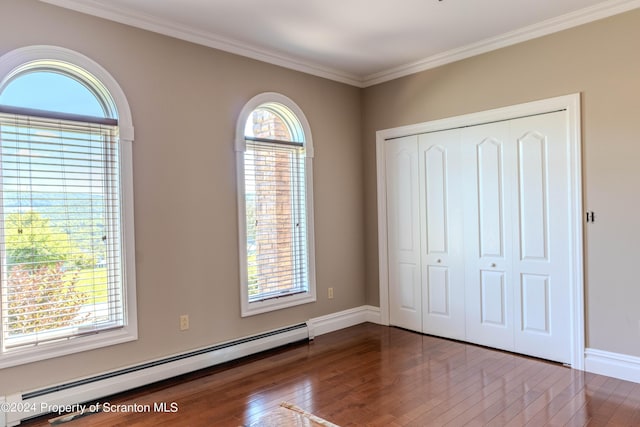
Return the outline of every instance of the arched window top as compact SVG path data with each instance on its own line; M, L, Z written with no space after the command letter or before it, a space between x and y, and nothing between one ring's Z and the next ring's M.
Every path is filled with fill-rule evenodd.
M292 100L285 96L277 93L267 92L258 95L251 99L244 107L239 117L236 133L236 151L245 151L247 139L261 139L297 143L304 146L307 157L313 157L313 151L311 133L308 122L303 112Z
M255 109L251 113L247 119L245 127L245 137L270 139L280 141L305 143L305 136L303 128L295 114L287 107L279 103L271 102L260 105Z
M120 140L133 141L133 127L130 109L124 93L114 78L101 66L89 58L77 52L60 47L43 45L19 48L0 56L0 105L48 111L92 117L97 117L117 120Z
M27 62L15 68L5 76L0 87L0 104L19 107L99 117L118 118L118 112L110 93L100 80L88 71L78 66L59 60L36 60Z
M45 69L26 70L13 77L2 89L0 93L0 104L10 106L98 117L109 117L113 115L112 102L106 102L92 90L84 81L65 71Z

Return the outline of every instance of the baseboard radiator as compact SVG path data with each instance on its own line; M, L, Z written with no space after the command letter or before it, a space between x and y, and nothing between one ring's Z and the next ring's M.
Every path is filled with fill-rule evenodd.
M5 414L5 420L0 416L0 427L18 425L21 421L46 414L48 408L64 405L72 405L95 401L105 397L173 377L230 361L288 344L313 338L306 323L295 325L259 334L137 365L126 368L41 389L8 396L5 397L6 403L15 408L29 408L25 411L12 411Z

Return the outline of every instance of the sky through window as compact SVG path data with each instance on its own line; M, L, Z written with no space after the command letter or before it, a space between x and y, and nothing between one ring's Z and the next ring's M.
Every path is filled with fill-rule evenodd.
M105 113L102 108L100 103L90 90L82 84L74 79L60 73L48 71L37 71L22 74L10 81L0 95L0 104L11 106L85 115L99 117L105 117Z

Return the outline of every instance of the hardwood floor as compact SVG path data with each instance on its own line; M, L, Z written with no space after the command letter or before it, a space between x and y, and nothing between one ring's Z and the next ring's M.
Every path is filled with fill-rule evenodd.
M138 405L139 410L159 402L176 403L178 412L98 413L80 418L63 425L70 427L91 426L238 426L251 424L283 401L287 401L341 426L544 426L640 426L640 385L571 369L553 363L373 324L364 324L317 337L313 342L296 344L101 400L112 405ZM23 423L28 426L47 426L49 416Z

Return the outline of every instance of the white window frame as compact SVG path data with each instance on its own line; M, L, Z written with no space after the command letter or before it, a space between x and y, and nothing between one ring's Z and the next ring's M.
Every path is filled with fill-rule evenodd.
M239 244L240 274L241 302L241 316L245 317L317 301L316 300L315 255L313 193L313 144L310 126L303 112L294 101L284 95L273 92L266 92L255 96L244 105L237 122L235 144L237 179L238 204ZM307 230L308 284L308 291L303 293L291 294L282 297L250 302L248 292L248 269L247 250L245 188L245 169L244 165L246 145L245 134L245 125L252 112L261 106L270 103L279 103L294 113L301 126L304 133L305 159L305 185Z
M79 79L94 93L103 106L108 117L118 119L120 163L121 249L122 276L124 293L125 326L118 329L102 331L92 335L80 336L67 340L47 343L32 347L16 349L0 354L0 369L131 341L136 340L138 336L136 302L134 221L133 200L132 147L134 131L130 109L124 93L114 78L99 64L78 52L55 46L38 45L19 48L0 56L0 94L14 77L30 69L44 69L48 67L60 70Z

